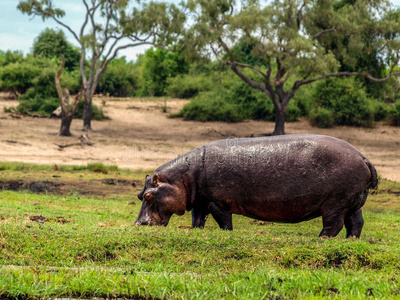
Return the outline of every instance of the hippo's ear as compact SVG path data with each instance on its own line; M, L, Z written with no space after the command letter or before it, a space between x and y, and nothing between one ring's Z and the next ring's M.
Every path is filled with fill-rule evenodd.
M157 188L158 186L160 181L158 176L159 175L155 174L153 176L153 186L154 184Z
M148 175L146 175L145 178L146 179L150 176Z

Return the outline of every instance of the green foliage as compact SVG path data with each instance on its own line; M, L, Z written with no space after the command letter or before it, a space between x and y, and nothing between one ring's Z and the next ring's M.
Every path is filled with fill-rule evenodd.
M374 119L373 109L371 105L371 100L369 99L365 90L360 83L353 78L332 78L318 82L315 89L315 102L316 108L324 108L315 110L309 115L313 123L318 126L326 127L331 124L337 125L344 125L370 127L372 126ZM328 115L332 115L334 120L332 124L330 118L319 125L318 121L322 121L323 117Z
M244 36L239 39L231 49L232 54L235 60L250 65L255 66L259 66L263 65L266 66L267 64L266 59L261 56L257 55L257 40L252 37Z
M140 66L140 87L136 94L143 96L162 96L166 95L167 81L169 78L177 76L179 74L183 74L188 72L188 65L182 53L176 52L172 52L159 48L156 49L150 48L138 60L138 66Z
M339 15L348 15L348 20L336 20L338 26L341 21L341 26L348 27L344 30L338 30L334 34L326 35L322 35L317 39L326 49L326 51L332 52L340 63L339 71L356 72L368 72L373 76L379 78L385 77L385 63L390 64L390 55L387 57L389 61L384 61L382 53L382 39L385 39L384 43L388 42L390 38L384 37L383 32L390 33L397 25L395 20L384 19L388 17L391 13L384 2L369 3L365 1L343 0L332 2L320 2L318 5L320 11L314 15L314 19L309 23L312 27L312 22L317 23L320 28L330 28L334 27L330 18L326 18L327 13ZM382 96L385 83L375 82L362 77L356 79L364 85L367 93L375 98L380 98ZM382 19L378 20L373 12L380 9L387 9L387 13ZM357 30L357 34L349 36L350 30ZM353 8L357 2L357 9Z
M19 113L24 114L28 114L26 115L33 114L46 115L50 116L51 113L60 106L60 100L57 98L44 98L40 99L36 98L28 98L23 100L22 99L16 109Z
M247 119L275 121L275 110L272 103L263 92L252 88L236 76L230 76L230 73L224 72L219 74L215 72L208 75L208 80L214 83L212 90L201 92L191 100L191 102L185 105L179 114L172 115L182 117L186 120L209 121L218 121L235 122ZM301 116L301 111L296 105L296 101L289 104L287 111L287 121L294 121ZM188 75L184 78L191 78ZM217 86L216 82L220 82Z
M0 84L1 82L0 90L12 92L17 95L25 93L33 84L34 79L40 72L39 68L33 64L22 62L18 62L14 63L10 63L5 66L0 68Z
M62 55L65 55L65 66L68 71L71 71L75 69L79 66L80 58L81 55L79 49L71 45L67 40L63 31L61 30L57 31L53 29L47 28L41 32L34 42L33 47L33 55L36 57L43 57L51 59L54 58L61 59Z
M111 61L104 73L102 75L96 90L98 93L107 94L111 96L122 97L133 96L134 92L137 87L137 70L132 62L127 63L125 57L123 58L115 59Z
M312 126L316 126L320 128L329 128L334 126L335 125L334 114L332 111L326 108L322 107L316 107L310 110L308 118Z
M248 84L254 88L265 91L274 102L289 103L300 87L322 79L325 75L332 78L342 71L349 71L344 75L351 76L356 74L369 75L382 78L385 66L397 64L397 58L400 52L400 44L397 37L400 30L400 24L397 17L387 18L393 10L388 1L310 1L271 1L267 3L260 1L245 1L239 3L233 0L222 0L217 3L200 0L189 0L186 5L188 11L192 13L193 23L187 34L188 44L195 56L216 56L226 65L230 66L235 74L245 79ZM354 107L361 106L362 112L345 111L341 117L335 110L335 124L351 124L359 126L372 126L372 114L362 100ZM379 83L368 83L368 92L376 97L383 95ZM302 114L310 110L309 102L300 101ZM274 134L283 134L285 128L280 122L275 128ZM264 75L251 78L243 69L250 69L255 73ZM335 101L333 110L337 109L340 103Z
M91 116L92 120L100 120L109 119L104 113L102 109L96 105L92 104L91 107ZM84 103L82 100L78 105L74 116L77 118L82 119L83 117L84 107Z
M0 67L6 66L6 65L23 61L24 59L23 53L22 52L17 50L15 51L8 50L6 51L0 50Z
M22 114L26 114L28 115L33 114L46 115L50 116L52 112L60 106L60 100L57 98L43 98L38 97L34 98L27 98L23 100L20 100L20 102L16 109L16 111ZM96 105L92 104L92 119L96 120L100 120L109 119L104 114L103 110ZM74 117L80 119L84 118L83 117L84 104L82 100L78 105L77 109L76 109Z
M391 107L390 107L388 115L388 123L393 126L400 126L400 102L399 100L396 104Z
M203 122L208 121L219 121L234 122L242 120L243 118L239 111L238 107L234 104L227 101L222 92L214 91L209 91L207 92L202 92L189 103L185 105L178 115L174 115L182 117L186 120L194 120Z
M382 121L386 119L387 119L389 112L390 108L387 103L385 103L379 99L373 99L375 100L371 100L370 104L374 117L374 121Z
M209 75L204 73L199 73L201 74L193 75L192 74L178 75L167 79L167 91L168 95L172 97L188 99L193 97L200 93L200 92L207 91L211 90L215 83Z
M30 85L25 94L24 94L19 97L21 100L51 98L58 98L58 95L55 84L55 75L59 67L60 63L57 59L38 58L28 57L24 64L27 65L31 65L38 70L33 80L31 80ZM67 88L71 94L75 94L79 92L81 84L81 77L79 71L76 70L71 72L66 72L64 71L60 79L61 84L63 88Z

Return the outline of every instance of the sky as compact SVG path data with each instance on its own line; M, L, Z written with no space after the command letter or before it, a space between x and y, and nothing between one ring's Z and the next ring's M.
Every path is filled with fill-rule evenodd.
M68 40L73 44L77 46L78 44L70 34L59 25L52 20L46 20L44 23L40 17L30 17L21 13L16 7L20 0L0 0L0 50L20 50L25 54L30 53L35 38L47 27L61 29L65 32ZM64 22L71 26L74 30L78 32L84 18L85 10L83 9L82 0L53 0L55 6L62 8L66 14L63 19ZM142 46L127 49L120 52L119 56L125 56L129 60L135 60L138 54L142 53L150 46ZM391 1L395 6L400 6L400 0L393 0Z
M41 18L37 16L33 18L21 12L16 8L20 0L0 0L0 50L6 51L9 50L20 50L25 54L30 53L35 39L45 28L50 27L48 28L62 29L66 35L69 42L78 47L78 44L70 33L65 29L52 20L48 19L44 23ZM59 7L65 11L65 16L61 19L75 31L78 33L83 22L85 14L85 10L81 0L53 0L54 6ZM123 50L119 52L119 57L126 56L127 60L135 60L138 54L143 53L150 46L142 46Z

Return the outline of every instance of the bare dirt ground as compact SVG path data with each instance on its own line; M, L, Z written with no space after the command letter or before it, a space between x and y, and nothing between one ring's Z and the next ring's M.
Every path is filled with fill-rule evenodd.
M187 151L208 142L227 137L237 137L260 136L272 132L274 126L273 122L255 121L248 121L237 123L209 122L205 123L168 118L168 114L176 112L185 104L186 100L168 99L168 113L162 113L163 99L131 99L127 100L109 99L100 99L94 100L111 119L103 121L93 121L92 125L93 131L88 134L93 146L72 146L61 150L56 144L62 145L76 143L82 132L82 120L75 119L71 127L72 137L57 137L60 124L60 119L23 117L18 119L4 112L4 107L17 106L17 102L0 97L0 161L12 161L42 164L63 164L84 165L95 162L99 162L129 169L153 169ZM308 133L330 135L350 142L372 161L381 177L400 182L400 128L386 126L380 123L376 124L374 128L337 127L332 129L321 129L310 126L306 120L286 124L286 134Z

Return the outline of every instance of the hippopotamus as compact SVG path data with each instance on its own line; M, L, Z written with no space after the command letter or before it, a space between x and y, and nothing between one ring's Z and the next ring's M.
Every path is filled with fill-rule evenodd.
M332 137L320 135L305 135L304 134L253 138L232 138L209 143L192 150L157 168L153 174L146 176L144 187L137 196L143 202L135 225L167 225L173 214L182 215L187 211L192 211L192 228L203 228L208 214L212 215L222 230L233 230L232 214L237 214L264 221L294 223L305 221L322 216L323 228L319 236L335 237L345 225L347 237L359 237L364 223L362 208L366 201L370 189L376 187L378 183L377 173L371 162L354 147L345 141Z

